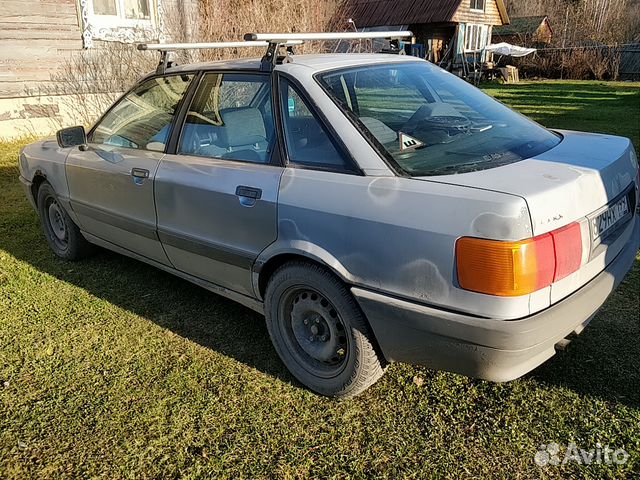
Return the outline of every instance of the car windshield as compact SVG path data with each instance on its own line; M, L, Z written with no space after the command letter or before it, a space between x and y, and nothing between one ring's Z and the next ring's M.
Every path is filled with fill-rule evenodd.
M332 71L318 75L318 80L347 114L384 155L406 173L413 176L424 176L462 173L496 167L538 155L560 143L560 137L500 103L459 78L425 62L402 62Z

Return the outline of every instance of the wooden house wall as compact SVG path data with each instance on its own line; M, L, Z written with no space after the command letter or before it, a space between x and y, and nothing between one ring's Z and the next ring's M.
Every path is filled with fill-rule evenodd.
M424 45L426 58L431 61L437 63L442 59L449 44L454 40L456 33L456 25L451 23L431 23L425 24L410 25L409 28L416 37L416 42Z
M68 57L71 53L82 49L82 36L76 0L1 0L0 5L0 98L13 98L25 96L43 82L50 80L50 73L56 69L62 59Z
M57 89L51 83L51 76L59 68L66 65L71 56L82 51L83 45L80 0L0 0L0 139L36 134L48 135L61 125L78 124L77 113L73 107L73 101L63 96L50 95ZM177 15L186 15L182 20L194 18L199 0L162 0L165 32L168 36ZM94 39L92 49L99 49L106 45L106 41ZM96 105L104 103L100 98L89 100L88 105Z
M459 23L467 23L493 25L502 25L503 22L499 12L496 0L486 0L485 9L484 13L471 10L471 0L462 0L460 6L454 15L452 21Z
M535 41L539 43L544 43L549 44L552 42L553 34L552 30L550 27L549 22L545 19L541 25L538 29L536 33Z

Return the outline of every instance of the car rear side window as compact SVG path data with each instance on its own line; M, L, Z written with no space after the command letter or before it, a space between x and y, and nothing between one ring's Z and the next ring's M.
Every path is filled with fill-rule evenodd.
M89 135L88 143L119 147L158 151L164 151L168 140L174 115L179 104L189 86L194 75L181 74L155 78L142 82L116 104L100 121Z
M280 81L280 92L284 134L289 162L296 164L315 167L320 169L344 171L354 171L351 162L347 160L336 144L331 133L324 126L307 101L301 94L299 90L284 77Z
M187 114L182 132L178 153L206 157L257 163L268 163L275 140L275 133L272 110L270 76L261 74L225 73L211 73L204 76Z

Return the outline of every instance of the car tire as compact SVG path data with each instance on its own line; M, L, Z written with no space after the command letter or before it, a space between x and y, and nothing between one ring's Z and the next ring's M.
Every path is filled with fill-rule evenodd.
M37 201L38 211L45 237L50 247L57 256L65 260L74 261L84 258L94 253L95 247L85 239L78 227L69 216L60 203L56 194L52 187L49 183L45 182L39 188L37 194Z
M276 350L285 365L298 381L320 395L339 398L354 396L364 391L383 375L387 364L384 358L378 351L376 341L364 315L348 289L341 280L322 266L304 261L295 261L286 264L277 269L271 277L265 292L265 313L269 334Z

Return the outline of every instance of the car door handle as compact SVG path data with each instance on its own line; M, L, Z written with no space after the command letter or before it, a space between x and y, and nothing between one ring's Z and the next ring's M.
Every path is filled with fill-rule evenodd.
M133 179L134 184L138 185L139 186L143 185L146 179L149 178L149 170L140 168L132 168L131 171L131 175Z
M240 197L245 197L257 200L261 198L262 190L259 188L245 186L237 186L235 194Z
M255 205L258 199L260 199L263 191L259 188L240 185L241 186L237 186L235 193L239 198L241 205L248 207L251 207Z
M131 174L133 177L140 178L144 179L149 178L149 170L140 168L132 168L131 170Z

